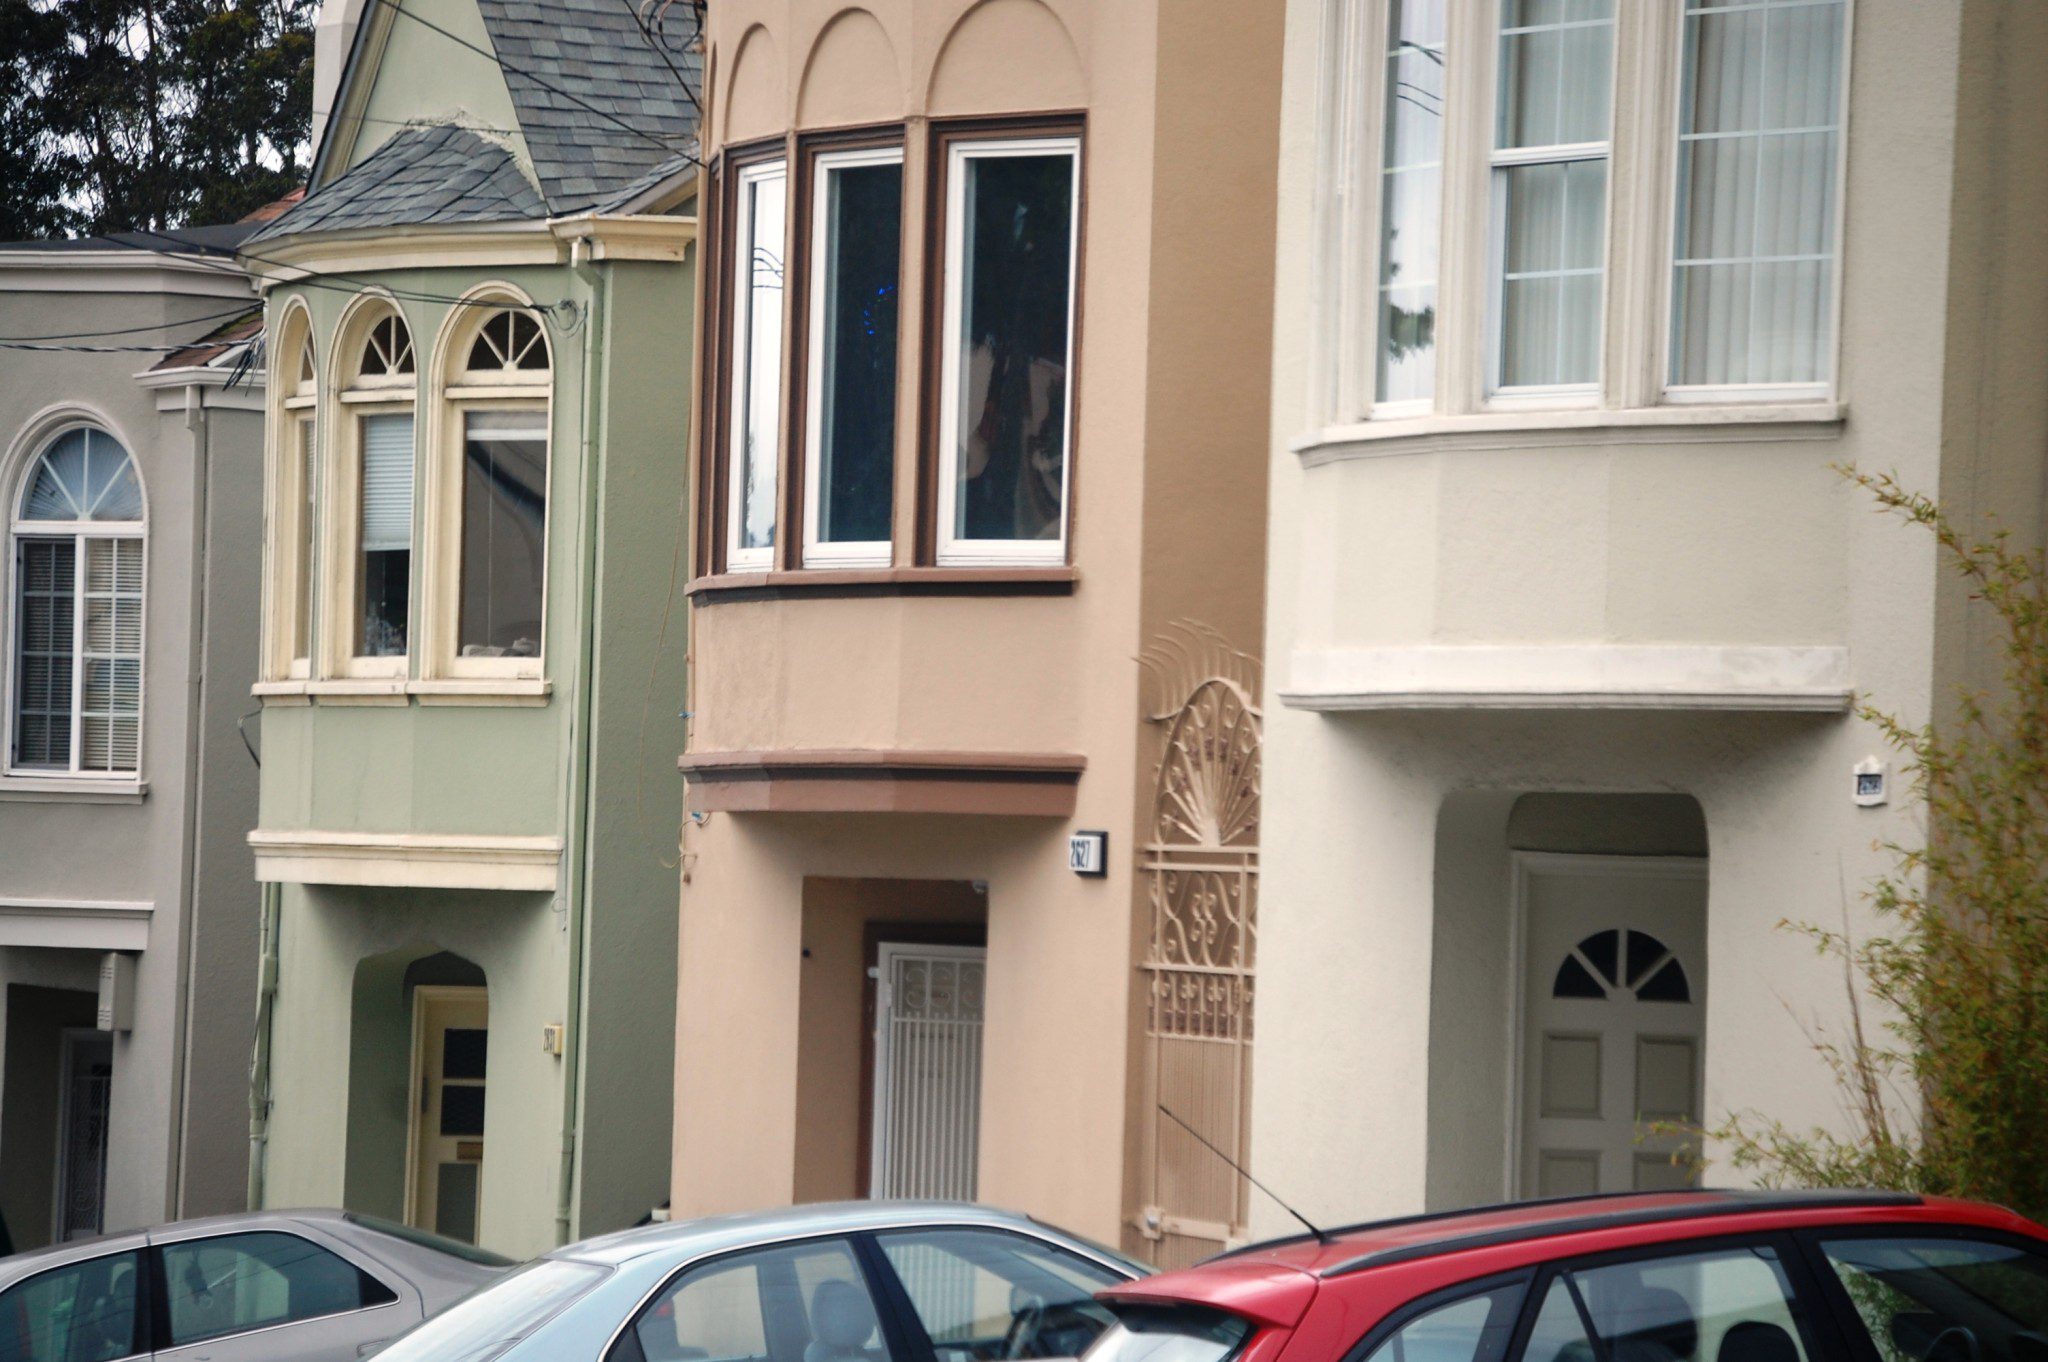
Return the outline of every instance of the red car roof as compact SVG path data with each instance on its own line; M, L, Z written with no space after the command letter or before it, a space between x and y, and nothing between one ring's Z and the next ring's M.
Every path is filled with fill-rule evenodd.
M1102 1293L1104 1299L1204 1304L1281 1328L1298 1321L1321 1282L1342 1282L1380 1303L1373 1317L1435 1290L1552 1259L1693 1239L1825 1225L1922 1224L1966 1225L2048 1239L2048 1231L2004 1209L1968 1202L1874 1193L1793 1193L1697 1191L1559 1200L1408 1218L1328 1231L1323 1242L1306 1235L1254 1245L1191 1267L1123 1284Z

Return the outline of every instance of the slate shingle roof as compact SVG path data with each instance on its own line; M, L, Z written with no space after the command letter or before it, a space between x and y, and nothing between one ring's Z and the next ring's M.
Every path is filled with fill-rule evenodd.
M506 148L464 128L443 125L402 129L361 162L250 237L249 245L287 235L358 228L528 220L545 216L546 209L535 187Z
M477 0L496 51L544 197L553 214L583 211L608 200L686 148L698 122L693 95L701 86L701 57L682 50L689 25L687 17L673 17L674 39L666 59L648 40L635 15L641 0Z

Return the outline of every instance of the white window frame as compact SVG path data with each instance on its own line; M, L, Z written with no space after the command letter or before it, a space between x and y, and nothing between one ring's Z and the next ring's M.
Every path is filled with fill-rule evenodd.
M1502 241L1496 190L1495 110L1500 33L1498 0L1452 3L1448 16L1436 380L1431 402L1375 403L1378 263L1388 0L1325 0L1319 43L1318 138L1312 265L1317 309L1306 417L1312 433L1295 442L1298 448L1457 429L1468 422L1499 430L1504 420L1529 428L1603 422L1838 420L1847 169L1850 151L1856 0L1844 0L1835 181L1826 383L1685 387L1672 384L1679 117L1685 55L1682 3L1617 0L1615 19L1599 384L1569 391L1495 389L1499 353L1497 288Z
M310 315L302 302L287 303L283 321L276 328L282 342L273 370L266 533L264 682L302 682L310 678L321 643L317 622L321 561L317 517L308 525L309 507L300 442L300 422L311 422L313 476L317 482L322 464L318 443L322 430L318 357ZM300 534L312 536L307 581L298 579L297 546ZM307 652L296 656L296 637L302 614L306 620ZM301 361L310 354L314 371L310 378L301 372Z
M943 286L940 330L925 343L938 346L941 361L937 432L937 565L944 567L1063 565L1067 559L1073 489L1075 352L1078 271L1081 251L1082 138L1072 134L1046 137L1021 137L955 141L947 146L945 215L942 251ZM959 419L960 347L954 343L962 325L966 170L972 160L1066 154L1071 166L1067 319L1063 404L1062 486L1058 538L1047 540L988 540L959 537L955 532L958 495L958 450L955 446Z
M529 309L532 300L506 285L486 285L464 295L464 304L451 309L438 345L434 370L439 399L434 405L426 447L435 452L428 478L417 487L422 497L419 565L414 574L420 608L412 630L423 643L421 673L426 680L535 681L544 677L552 574L550 570L556 487L552 426L555 353L544 317L536 317L550 364L545 370L472 371L467 368L469 355L484 324L501 313L495 302L507 310ZM543 571L539 654L531 657L466 658L459 655L466 417L475 412L532 412L546 443L545 506L542 533Z
M725 566L728 571L767 571L773 567L785 528L781 525L782 457L786 434L786 404L782 392L789 341L787 317L790 226L788 160L780 157L746 165L736 171L732 202L734 219L728 240L732 243L729 357L730 381L727 412ZM782 179L785 193L784 291L784 325L774 381L777 396L772 443L763 452L765 465L775 472L775 518L770 545L747 548L740 546L745 513L743 452L749 416L750 374L748 360L751 343L752 214L750 190L760 182Z
M425 373L416 329L394 302L380 295L364 295L365 314L344 318L331 364L336 374L345 376L326 408L329 457L321 462L328 524L323 544L329 569L321 573L322 679L403 681L409 674L412 653L419 647L421 558L418 542L419 443L419 387ZM363 457L362 421L367 415L407 415L413 417L415 514L407 654L386 657L358 656L355 651L359 627L357 599ZM394 312L406 326L412 343L413 374L364 376L360 371L361 357L373 327Z
M1574 21L1554 26L1561 29L1605 26L1614 31L1609 56L1608 138L1597 141L1500 149L1496 130L1489 136L1490 196L1488 263L1488 322L1486 338L1486 405L1490 410L1590 406L1598 403L1606 367L1606 319L1611 265L1608 255L1613 229L1613 131L1619 56L1619 13L1604 21ZM1607 186L1603 195L1598 348L1594 380L1582 383L1507 386L1504 380L1508 170L1523 166L1575 163L1598 160L1607 164ZM1489 130L1498 129L1501 46L1505 32L1496 22L1489 61ZM1630 0L1615 0L1617 11Z
M810 166L810 209L807 300L803 473L804 519L802 561L804 568L841 568L886 567L891 561L894 541L821 541L824 374L826 334L824 322L828 284L830 175L839 169L905 164L904 147L897 146L817 153ZM898 253L900 285L904 221L899 213ZM889 454L893 471L895 444L893 433Z
M39 429L8 493L5 570L0 577L4 589L5 633L4 748L0 748L0 769L8 777L26 780L81 781L134 785L142 780L147 737L149 629L149 493L133 448L102 420L78 416ZM83 612L85 604L86 541L92 539L132 539L142 542L141 616L143 645L138 658L137 759L133 770L95 770L80 768L83 674ZM74 546L73 629L70 759L68 768L16 765L15 758L17 713L15 706L20 667L18 649L19 542L24 539L72 539ZM97 432L120 447L133 464L143 506L141 518L133 521L26 521L22 516L23 505L46 452L63 436L80 429Z

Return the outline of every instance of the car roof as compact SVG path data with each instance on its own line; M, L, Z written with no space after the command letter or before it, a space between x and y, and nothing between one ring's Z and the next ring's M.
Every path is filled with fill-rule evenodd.
M1561 1257L1720 1235L1790 1229L1810 1225L1959 1224L2040 1237L2045 1231L2009 1211L1983 1205L1896 1193L1848 1190L1794 1191L1705 1189L1656 1193L1629 1193L1505 1204L1384 1220L1261 1242L1217 1256L1193 1267L1111 1289L1106 1295L1125 1299L1196 1302L1275 1322L1291 1308L1313 1282L1383 1274L1426 1289Z
M928 1226L967 1226L1003 1229L1047 1238L1091 1250L1097 1257L1141 1271L1122 1255L1019 1213L965 1202L876 1200L809 1204L772 1210L720 1215L648 1225L610 1233L558 1249L546 1256L578 1259L615 1266L654 1252L689 1257L791 1239L874 1230Z

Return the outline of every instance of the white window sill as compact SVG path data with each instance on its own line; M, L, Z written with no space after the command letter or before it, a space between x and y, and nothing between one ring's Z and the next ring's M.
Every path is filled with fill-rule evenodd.
M544 678L478 677L456 678L432 678L413 681L407 687L407 693L422 705L521 706L546 705L551 691L551 682Z
M55 775L47 776L0 774L0 802L31 802L119 804L141 803L148 793L148 782L135 777L96 778L87 776Z
M1434 414L1331 425L1294 439L1288 447L1308 466L1353 459L1442 450L1496 450L1597 444L1750 443L1832 439L1839 435L1846 421L1846 405L1834 401L1676 405L1634 409L1537 408L1454 415Z
M338 678L315 680L286 680L259 682L251 688L252 695L274 705L405 706L412 703L435 706L538 706L547 704L553 683L544 678L435 678L411 680L400 678Z

